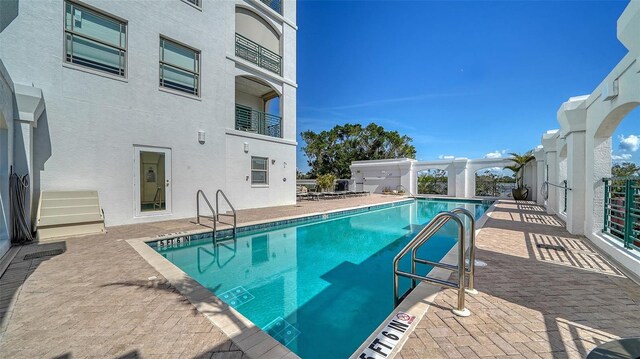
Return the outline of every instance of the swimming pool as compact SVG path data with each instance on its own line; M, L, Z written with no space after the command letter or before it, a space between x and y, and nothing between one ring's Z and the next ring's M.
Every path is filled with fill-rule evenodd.
M170 245L154 242L148 244L174 264L302 358L345 358L352 354L393 309L393 285L392 259L416 233L439 212L461 207L468 209L479 218L490 204L426 200L413 200L382 208L374 206L357 211L349 211L306 222L284 224L276 227L240 233L235 240L213 241L211 236ZM440 260L456 242L456 226L450 222L421 249L421 256L434 261ZM401 281L402 291L408 288L409 280ZM408 270L408 263L401 263L400 267ZM426 266L422 270L425 274L430 268Z

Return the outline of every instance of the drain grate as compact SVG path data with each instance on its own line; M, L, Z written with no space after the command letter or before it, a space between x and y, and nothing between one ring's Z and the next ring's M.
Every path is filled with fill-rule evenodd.
M562 246L558 245L544 244L536 244L537 249L538 248L545 249L549 249L559 251L566 251L566 249Z
M55 250L50 250L33 253L27 254L24 256L23 260L27 260L40 258L50 256L55 256L64 253L64 249L53 249Z

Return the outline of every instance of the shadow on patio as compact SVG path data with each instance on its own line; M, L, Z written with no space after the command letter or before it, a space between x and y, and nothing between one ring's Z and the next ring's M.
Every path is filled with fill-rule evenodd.
M446 356L456 352L465 357L510 355L531 358L583 358L597 345L619 337L640 336L640 286L626 277L614 266L592 249L585 238L569 234L556 217L545 214L537 205L511 202L500 203L478 237L477 258L487 263L487 267L478 267L476 274L476 288L481 292L477 296L467 296L467 306L473 314L467 318L456 317L450 311L457 299L455 290L445 290L435 299L435 306L427 314L401 352L403 358ZM566 251L538 248L536 244L550 244L563 246Z

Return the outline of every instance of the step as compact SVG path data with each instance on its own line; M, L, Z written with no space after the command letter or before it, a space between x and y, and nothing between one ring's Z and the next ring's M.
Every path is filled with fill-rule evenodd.
M36 221L37 231L37 236L39 240L78 235L96 234L105 232L104 223L104 217L100 205L97 191L84 190L82 191L43 191L41 194Z

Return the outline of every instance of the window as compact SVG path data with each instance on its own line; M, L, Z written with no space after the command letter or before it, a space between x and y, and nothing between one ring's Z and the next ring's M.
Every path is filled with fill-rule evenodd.
M268 158L256 157L251 157L251 184L268 184Z
M201 0L182 0L193 5L197 7L201 7Z
M183 92L194 95L199 96L199 90L200 52L164 38L160 38L160 86L166 88Z
M123 21L67 1L65 5L65 61L74 64L115 75L125 77L126 67L126 58L127 38L126 34L127 24Z

